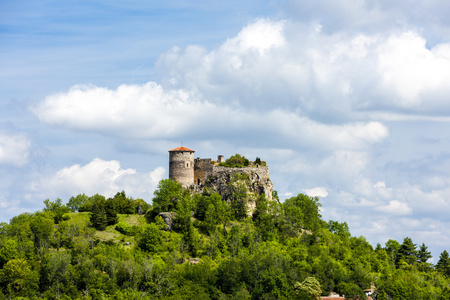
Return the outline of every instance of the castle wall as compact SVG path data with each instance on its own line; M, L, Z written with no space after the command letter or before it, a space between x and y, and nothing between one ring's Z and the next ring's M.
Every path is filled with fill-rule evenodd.
M203 184L204 184L204 180L207 174L213 171L213 166L214 166L211 159L209 158L206 159L196 158L194 164L194 183L198 185Z
M194 182L194 152L184 151L174 151L169 153L169 179L175 180L180 183L185 187L192 185Z

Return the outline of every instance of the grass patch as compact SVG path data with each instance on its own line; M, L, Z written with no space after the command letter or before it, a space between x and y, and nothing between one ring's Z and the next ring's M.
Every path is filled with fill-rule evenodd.
M124 214L119 214L119 222L124 222L130 226L137 226L142 227L146 225L148 223L143 215L138 215L134 214L130 215Z
M134 236L127 236L119 232L115 229L116 225L112 225L107 227L104 231L97 231L94 233L94 237L102 241L112 241L115 243L119 243L130 242L130 244L136 243ZM75 225L80 228L84 228L90 224L90 212L73 212L63 215L69 219L61 222L60 225L67 226ZM136 226L142 228L148 223L143 215L127 214L118 214L119 222L123 222L130 226Z

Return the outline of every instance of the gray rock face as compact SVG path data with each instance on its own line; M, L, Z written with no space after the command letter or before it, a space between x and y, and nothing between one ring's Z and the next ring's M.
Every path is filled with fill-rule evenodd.
M161 212L157 215L159 216L163 219L167 227L166 230L167 230L171 231L173 227L174 223L174 221L173 220L175 216L175 212Z
M192 185L191 187L195 193L201 193L206 189L210 192L215 192L221 195L224 201L232 201L233 188L242 183L246 188L248 197L247 206L248 214L251 215L256 207L256 202L259 195L264 195L267 200L272 201L273 184L269 178L268 167L264 166L258 167L253 167L233 168L217 166L213 166L212 170L206 172L199 185ZM240 177L242 179L235 180Z

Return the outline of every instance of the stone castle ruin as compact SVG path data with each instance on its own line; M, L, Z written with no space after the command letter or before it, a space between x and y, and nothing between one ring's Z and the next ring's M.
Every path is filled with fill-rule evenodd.
M226 199L227 194L230 184L236 176L241 176L248 177L247 187L249 192L255 195L264 195L268 200L272 200L273 185L269 177L269 170L268 166L254 165L253 164L247 167L235 168L218 165L224 161L224 155L219 155L217 161L214 161L210 158L194 158L195 151L184 147L179 147L169 151L169 179L174 180L182 184L183 187L191 189L194 193L201 193L206 189L212 192L216 192Z

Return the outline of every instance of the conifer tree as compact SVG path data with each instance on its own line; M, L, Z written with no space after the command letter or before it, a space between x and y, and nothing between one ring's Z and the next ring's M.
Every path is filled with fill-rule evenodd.
M448 253L445 249L440 255L439 261L438 261L436 265L436 269L448 276L450 276L450 258Z
M397 262L396 260L397 266L403 261L411 265L415 263L417 259L417 255L416 244L413 243L411 238L407 237L406 237L400 247L398 251Z
M417 254L417 258L419 263L425 263L429 260L428 259L432 258L431 252L427 250L429 249L428 248L423 242L419 249Z

